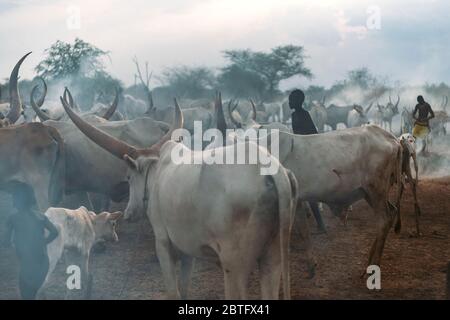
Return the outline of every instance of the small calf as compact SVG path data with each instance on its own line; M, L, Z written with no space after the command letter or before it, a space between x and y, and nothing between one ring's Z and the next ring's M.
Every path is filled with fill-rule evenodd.
M81 282L82 286L81 291L85 291L84 298L88 298L89 295L91 278L88 270L89 258L92 247L96 242L104 240L118 241L118 237L115 229L117 221L122 215L122 212L108 213L110 212L103 212L97 215L93 212L89 211L84 207L80 207L79 209L73 210L62 208L49 208L45 214L49 219L58 229L59 235L53 242L48 245L49 265L49 270L44 284L41 289L41 292L45 292L45 287L48 282L50 277L62 255L65 249L75 249L79 261L77 264L81 270Z

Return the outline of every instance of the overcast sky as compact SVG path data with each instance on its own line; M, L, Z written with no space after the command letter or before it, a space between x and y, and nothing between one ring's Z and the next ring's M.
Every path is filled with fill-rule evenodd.
M136 54L141 61L147 60L156 75L166 67L181 64L219 68L225 64L221 51L228 49L239 49L268 50L276 45L291 44L304 46L308 57L306 64L312 71L315 77L311 80L292 80L284 86L315 84L330 85L336 80L343 78L348 70L364 66L369 67L375 74L389 76L404 83L450 82L450 0L408 0L386 1L345 0L339 1L273 0L113 0L0 0L0 79L8 78L12 67L23 54L29 51L34 51L23 65L21 75L26 78L34 77L34 68L44 55L44 50L57 40L72 41L78 37L110 52L110 60L106 61L107 70L128 85L134 82L134 68L132 57Z

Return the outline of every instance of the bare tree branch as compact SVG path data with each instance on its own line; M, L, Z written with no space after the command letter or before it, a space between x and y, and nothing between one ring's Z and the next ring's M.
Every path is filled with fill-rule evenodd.
M149 114L150 112L154 107L153 99L151 90L150 89L150 83L152 76L153 72L149 72L148 61L145 62L145 81L142 75L138 60L136 56L133 58L133 62L135 63L137 71L137 76L140 80L146 91L148 103L148 108L145 114Z

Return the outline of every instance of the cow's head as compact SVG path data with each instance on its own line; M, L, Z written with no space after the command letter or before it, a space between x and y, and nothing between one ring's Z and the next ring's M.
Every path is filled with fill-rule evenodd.
M414 154L416 151L415 139L413 135L409 133L405 133L400 136L399 139L402 146L402 147L407 149L409 154Z
M129 202L125 212L125 218L128 219L134 214L141 212L145 213L149 203L150 183L158 162L161 148L166 142L170 140L174 130L179 129L183 127L183 117L181 109L175 98L175 119L174 124L170 130L155 144L147 148L137 148L117 139L93 126L84 120L74 112L66 99L62 97L60 99L66 112L74 123L88 138L101 147L126 163L128 167L127 176L129 180L130 189Z
M355 104L353 106L353 110L358 114L360 123L363 124L369 124L369 121L367 115L372 107L373 103L371 103L365 110L361 105Z
M90 215L91 219L95 232L96 241L100 240L113 241L118 242L118 236L116 230L117 221L123 216L122 212L118 211L113 213L105 212L95 215Z
M123 157L128 167L127 174L127 178L129 185L129 200L125 212L124 220L128 220L134 217L138 217L143 214L145 214L149 204L149 182L152 178L153 173L153 169L156 165L159 159L158 155L149 155L145 157L139 157L135 159L127 154Z
M245 121L243 120L241 116L236 110L238 103L232 105L234 101L230 101L228 105L228 109L229 117L236 129L241 129L245 132L250 129L254 130L259 129L262 125L258 122L267 122L268 118L267 112L259 111L258 112L255 104L252 99L248 99L251 105L251 108Z
M398 106L400 101L400 97L398 94L398 98L396 103L394 104L392 103L391 96L389 96L389 102L386 106L386 109L391 109L394 115L399 114L399 111Z

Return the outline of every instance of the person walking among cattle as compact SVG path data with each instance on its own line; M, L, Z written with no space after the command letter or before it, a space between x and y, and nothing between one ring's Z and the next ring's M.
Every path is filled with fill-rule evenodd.
M308 111L303 108L303 105L305 98L303 91L296 89L290 93L289 98L289 104L290 108L295 110L292 114L292 126L294 134L305 135L314 134L318 133L317 129ZM326 229L321 216L318 204L317 202L309 202L309 205L313 213L318 226L319 233L325 233Z
M424 144L422 149L422 153L426 151L426 144L425 140L428 135L430 131L429 126L429 120L435 117L434 113L430 105L424 100L423 96L419 95L417 98L418 104L416 105L412 115L415 122L412 134L413 134L414 138L420 138L424 140Z
M46 278L49 267L49 260L47 250L47 245L53 241L58 235L58 230L49 220L46 216L39 212L35 209L37 205L33 189L28 185L21 183L17 183L12 187L13 199L13 204L18 212L10 216L7 221L7 229L5 243L7 247L11 246L11 239L13 241L19 261L20 266L19 281L19 288L22 299L30 300L35 299L38 291ZM50 233L45 237L46 229Z

